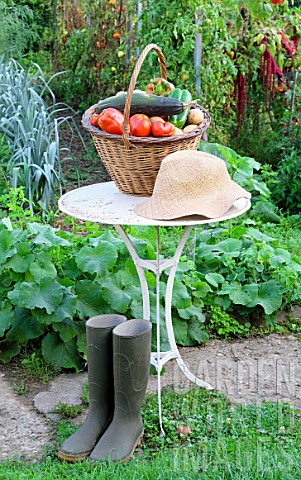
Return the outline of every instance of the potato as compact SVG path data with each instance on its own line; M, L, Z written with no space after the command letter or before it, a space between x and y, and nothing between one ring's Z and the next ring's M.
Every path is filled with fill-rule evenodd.
M183 130L179 129L180 128L175 127L175 132L174 130L173 136L176 135L182 135L183 134Z
M187 120L188 124L198 125L199 124L204 121L204 116L203 112L199 109L191 109Z
M196 129L199 126L191 124L189 125L188 125L183 129L183 133L189 133Z
M152 124L156 122L160 122L164 123L164 120L159 116L152 116L154 117L150 117L150 120Z

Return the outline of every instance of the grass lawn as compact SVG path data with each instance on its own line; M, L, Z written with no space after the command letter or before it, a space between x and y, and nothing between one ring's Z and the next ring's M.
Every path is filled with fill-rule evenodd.
M147 397L143 409L145 432L143 447L137 450L133 459L127 464L98 463L92 464L87 461L76 464L61 463L56 456L57 447L46 447L46 458L42 462L33 464L17 461L0 464L0 480L12 479L16 480L31 479L40 480L63 479L82 480L86 479L113 480L160 479L164 480L201 479L205 480L228 479L243 480L254 479L275 479L284 480L301 478L301 424L298 410L289 404L273 403L264 403L260 405L232 405L223 394L194 388L182 393L176 393L170 389L164 391L162 399L164 428L166 432L166 439L159 437L156 393ZM76 429L70 422L60 422L57 433L58 445ZM191 431L190 436L178 435L177 426L190 425Z

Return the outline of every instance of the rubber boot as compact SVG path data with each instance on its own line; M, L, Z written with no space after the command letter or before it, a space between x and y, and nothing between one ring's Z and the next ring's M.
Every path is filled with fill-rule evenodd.
M149 374L151 347L151 323L146 320L133 319L117 327L113 331L113 351L114 373L115 403L114 416L112 422L91 453L90 460L95 461L101 461L126 462L131 459L133 453L137 445L141 443L144 431L141 415L141 409L145 395L148 382Z
M113 370L113 355L112 332L116 326L126 322L126 317L119 315L101 315L89 319L86 323L88 368L89 392L90 401L88 414L82 426L70 437L63 443L58 452L58 456L62 460L73 462L85 459L89 456L95 445L108 426L112 419L114 411L114 393Z

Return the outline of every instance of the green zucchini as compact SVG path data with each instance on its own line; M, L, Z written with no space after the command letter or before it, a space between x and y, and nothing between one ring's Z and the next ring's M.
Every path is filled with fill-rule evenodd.
M187 104L175 98L166 97L143 93L138 92L134 92L132 98L130 113L130 115L138 113L142 113L149 116L177 115L190 108L195 102ZM114 108L123 112L125 105L127 93L120 92L118 95L104 99L98 103L95 109L96 113L100 113L107 108Z
M176 88L176 89L172 91L168 97L168 98L172 99L176 99L181 102L186 104L190 104L191 107L191 103L192 99L191 93L187 90L185 89L181 90L180 88ZM190 107L189 107L178 114L174 114L169 116L169 121L175 125L175 127L182 129L184 126L187 120L188 115L190 110Z

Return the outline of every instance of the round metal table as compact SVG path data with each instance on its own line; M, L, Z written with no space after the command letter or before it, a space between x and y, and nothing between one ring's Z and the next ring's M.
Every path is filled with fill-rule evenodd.
M148 286L145 274L145 269L154 272L156 276L156 317L157 339L157 351L151 353L151 363L157 369L158 387L159 421L162 435L164 434L161 411L161 394L160 373L165 363L172 359L176 360L179 367L185 376L197 385L208 389L212 389L210 384L199 379L188 369L180 355L175 339L173 328L171 311L172 305L172 295L175 275L182 251L191 231L195 225L214 223L230 219L242 215L251 207L251 201L245 198L239 198L222 217L211 219L195 215L168 221L151 220L137 215L134 211L137 205L145 201L146 197L129 196L119 191L114 182L107 182L84 187L73 190L63 195L59 201L59 207L61 211L68 215L82 220L105 224L113 225L125 243L135 264L141 285L143 305L143 318L150 321L150 299ZM139 257L130 239L121 225L152 226L156 227L156 260L146 260ZM186 228L179 242L173 257L168 259L160 258L160 226L185 226ZM160 276L163 271L169 269L165 298L165 320L170 350L166 352L161 352L160 345Z

